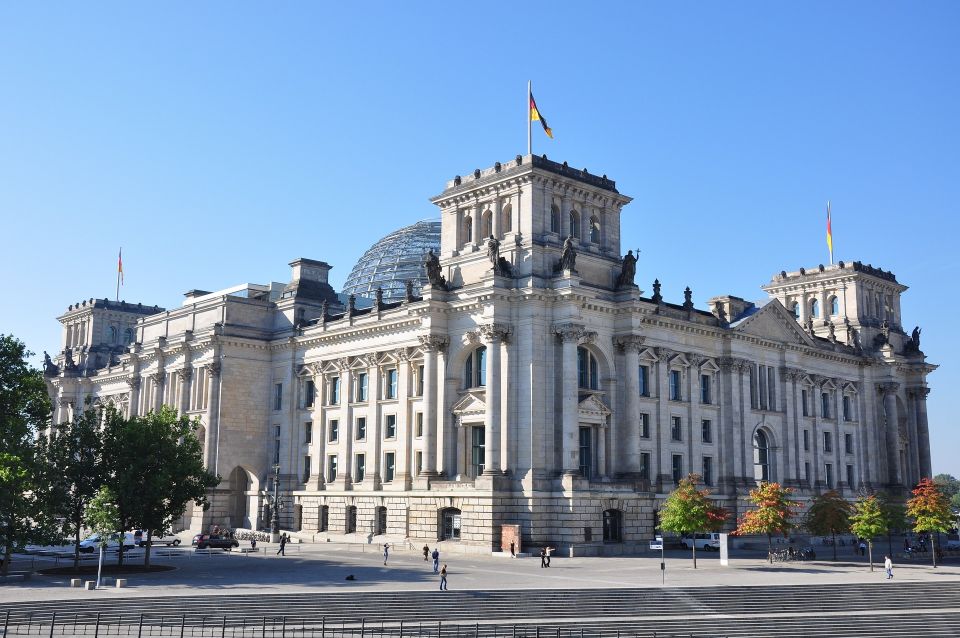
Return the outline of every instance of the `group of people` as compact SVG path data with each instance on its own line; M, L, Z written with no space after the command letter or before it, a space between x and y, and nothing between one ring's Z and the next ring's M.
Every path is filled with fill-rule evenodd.
M440 590L444 591L448 589L447 584L447 564L444 564L440 569L440 554L438 548L434 548L431 554L429 546L425 544L422 549L424 562L428 561L428 558L432 558L433 564L433 572L440 575Z

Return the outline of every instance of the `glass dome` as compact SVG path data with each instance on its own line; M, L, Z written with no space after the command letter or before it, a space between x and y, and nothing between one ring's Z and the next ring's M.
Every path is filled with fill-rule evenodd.
M364 253L351 271L344 284L343 293L373 299L378 286L383 288L383 301L399 301L405 297L405 282L411 279L414 283L414 290L418 291L427 281L423 258L431 248L439 254L441 227L441 221L424 220L393 232L378 241Z

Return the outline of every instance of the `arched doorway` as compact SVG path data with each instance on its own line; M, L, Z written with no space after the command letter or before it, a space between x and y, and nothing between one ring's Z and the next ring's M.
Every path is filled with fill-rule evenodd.
M762 430L757 430L754 436L754 477L757 482L769 482L771 479L770 454L770 449L768 435Z
M251 517L251 512L256 510L256 506L251 510L250 501L251 482L249 473L243 468L238 466L231 472L229 482L230 489L229 506L229 521L223 522L230 527L252 529L256 528L256 523Z

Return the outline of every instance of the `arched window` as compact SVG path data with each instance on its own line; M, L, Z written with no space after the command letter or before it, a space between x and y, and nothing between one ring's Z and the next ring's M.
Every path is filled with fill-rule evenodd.
M819 318L820 314L819 305L818 301L814 299L810 303L810 316L814 318Z
M768 482L770 479L769 450L768 438L764 431L758 430L754 436L754 478L759 482Z
M119 332L117 327L111 325L110 330L110 342L113 344L117 344L119 337Z
M578 347L578 384L580 388L594 390L599 390L599 367L597 359L589 350L583 347Z
M487 210L482 214L481 219L481 238L485 239L489 237L493 234L492 225L492 215L491 211Z
M125 333L125 339L126 343L133 343L134 339L134 332L132 328L126 328Z
M829 300L830 310L830 315L835 316L839 315L839 302L837 296L831 296Z
M569 214L569 229L570 227L569 235L570 235L580 240L580 217L578 211L572 210Z
M374 534L378 535L387 534L387 508L384 506L377 506L375 513L375 529Z
M597 216L593 216L590 220L590 241L593 243L600 243L600 222Z
M615 509L608 509L603 512L603 538L604 542L622 542L622 511Z
M551 205L550 220L550 231L559 234L560 232L560 211L559 207L555 204Z
M355 533L357 528L357 510L356 506L349 506L346 510L345 533Z
M485 371L486 346L480 346L467 356L465 364L464 377L465 388L484 387L486 379L485 377L486 369Z
M463 221L463 235L465 243L469 243L473 242L473 221L470 216L466 216Z
M501 233L505 233L512 232L512 206L508 204L501 210Z
M795 301L795 302L792 303L791 307L791 311L795 319L799 320L800 316L800 310L799 303Z

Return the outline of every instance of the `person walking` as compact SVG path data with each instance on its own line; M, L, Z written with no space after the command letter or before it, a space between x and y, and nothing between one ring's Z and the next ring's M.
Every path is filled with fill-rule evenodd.
M866 556L867 548L867 544L865 541L861 540L859 544L859 548L861 556Z
M884 566L886 574L886 579L893 579L893 564L890 556L888 554L885 558Z
M251 550L255 552L256 550L257 543L256 538L251 538L251 542L250 540L251 546Z
M515 547L515 542L511 541L509 548L510 550L510 554L512 558L516 558Z
M437 548L435 548L432 553L433 565L433 570L435 574L439 572L439 562L440 554Z
M424 562L428 561L429 557L430 549L429 551L429 546L425 544L423 548L423 558Z
M277 555L285 556L285 546L288 541L288 538L285 532L280 536L279 543L279 548L277 552Z
M551 565L551 555L555 548L551 547L545 547L546 562L546 566L548 569Z
M384 543L383 549L384 563L384 567L385 565L386 567L389 554L389 550L390 546L389 543Z
M439 573L440 573L440 590L443 591L448 589L447 584L447 566L445 563L442 568Z
M546 560L546 548L541 548L540 552L541 564L541 568L544 568L548 566Z

